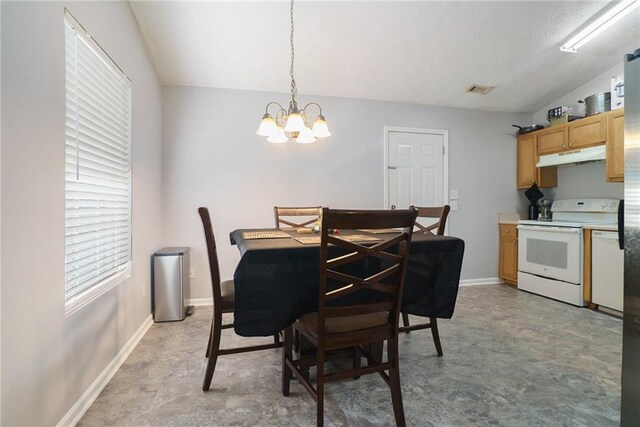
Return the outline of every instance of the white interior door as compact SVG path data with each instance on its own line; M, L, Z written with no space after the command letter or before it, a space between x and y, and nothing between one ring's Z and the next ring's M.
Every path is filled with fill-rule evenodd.
M412 129L398 128L385 128L386 156L385 208L406 208L412 205L425 207L432 206L441 206L448 203L448 132L443 130Z

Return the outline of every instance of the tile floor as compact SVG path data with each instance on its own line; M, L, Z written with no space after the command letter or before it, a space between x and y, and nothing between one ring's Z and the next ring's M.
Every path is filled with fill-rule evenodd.
M412 332L400 339L401 377L407 425L415 426L614 426L619 424L622 322L604 314L574 307L500 285L461 287L454 318L439 322L444 357L437 358L429 330ZM207 394L200 390L206 363L204 355L210 325L211 307L196 307L195 315L182 322L154 324L80 422L81 426L113 425L240 426L302 426L315 424L315 405L301 385L292 382L290 398L280 393L280 350L270 350L219 358L211 389ZM325 400L325 424L333 426L393 426L394 422L389 390L378 375L368 375L359 380L329 384ZM222 344L244 345L257 340L238 337L226 329Z

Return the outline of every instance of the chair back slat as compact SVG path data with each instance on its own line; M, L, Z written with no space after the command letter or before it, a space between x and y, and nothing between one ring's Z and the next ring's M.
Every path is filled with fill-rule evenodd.
M335 317L381 312L388 313L388 327L396 334L404 279L412 233L417 213L415 209L386 211L356 210L334 210L325 208L322 212L322 228L320 254L320 269L318 326L319 336L323 336L325 319ZM342 239L340 235L346 235L353 231L391 229L401 229L400 233L375 234L381 242L359 244ZM338 229L340 234L329 234L329 229ZM341 305L339 300L346 296L347 303ZM359 292L363 293L354 299L354 294Z
M274 206L275 228L282 228L282 226L294 227L292 228L303 227L312 224L319 220L322 213L322 207L284 207ZM305 217L302 219L298 219L294 222L293 218L283 218L286 217Z
M207 248L210 270L214 308L214 312L222 312L221 280L218 260L216 244L209 212L206 207L199 207L198 211L202 221L203 225Z
M424 234L429 234L444 235L447 218L450 211L450 205L445 205L441 207L418 207L412 206L410 207L418 210L418 218L426 218L437 219L429 225L425 225L419 220L416 221L415 226L418 230L420 232ZM434 234L433 230L437 230Z
M335 307L326 307L325 312L325 318L332 318L366 314L384 312L391 312L393 308L393 304L392 300L387 302L375 303Z

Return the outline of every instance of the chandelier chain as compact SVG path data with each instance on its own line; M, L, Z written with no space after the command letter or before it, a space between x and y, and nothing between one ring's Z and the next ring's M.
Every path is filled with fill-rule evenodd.
M295 80L294 75L294 60L295 56L294 47L294 7L293 0L291 0L290 9L290 18L291 30L290 34L291 56L291 65L290 69L291 83L291 90L292 100L295 104L295 98L297 94L297 89Z

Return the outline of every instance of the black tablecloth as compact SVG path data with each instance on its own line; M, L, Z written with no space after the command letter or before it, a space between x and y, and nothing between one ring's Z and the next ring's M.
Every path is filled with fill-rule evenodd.
M255 230L235 230L230 235L231 244L237 245L242 257L234 273L235 289L235 309L234 314L235 332L242 336L270 336L291 324L302 314L317 309L319 270L319 245L304 245L293 239L243 239L242 232ZM464 241L456 237L434 236L415 233L412 240L408 265L406 274L402 308L404 312L427 317L451 318L455 307L464 250ZM299 235L292 231L291 236L309 236Z

